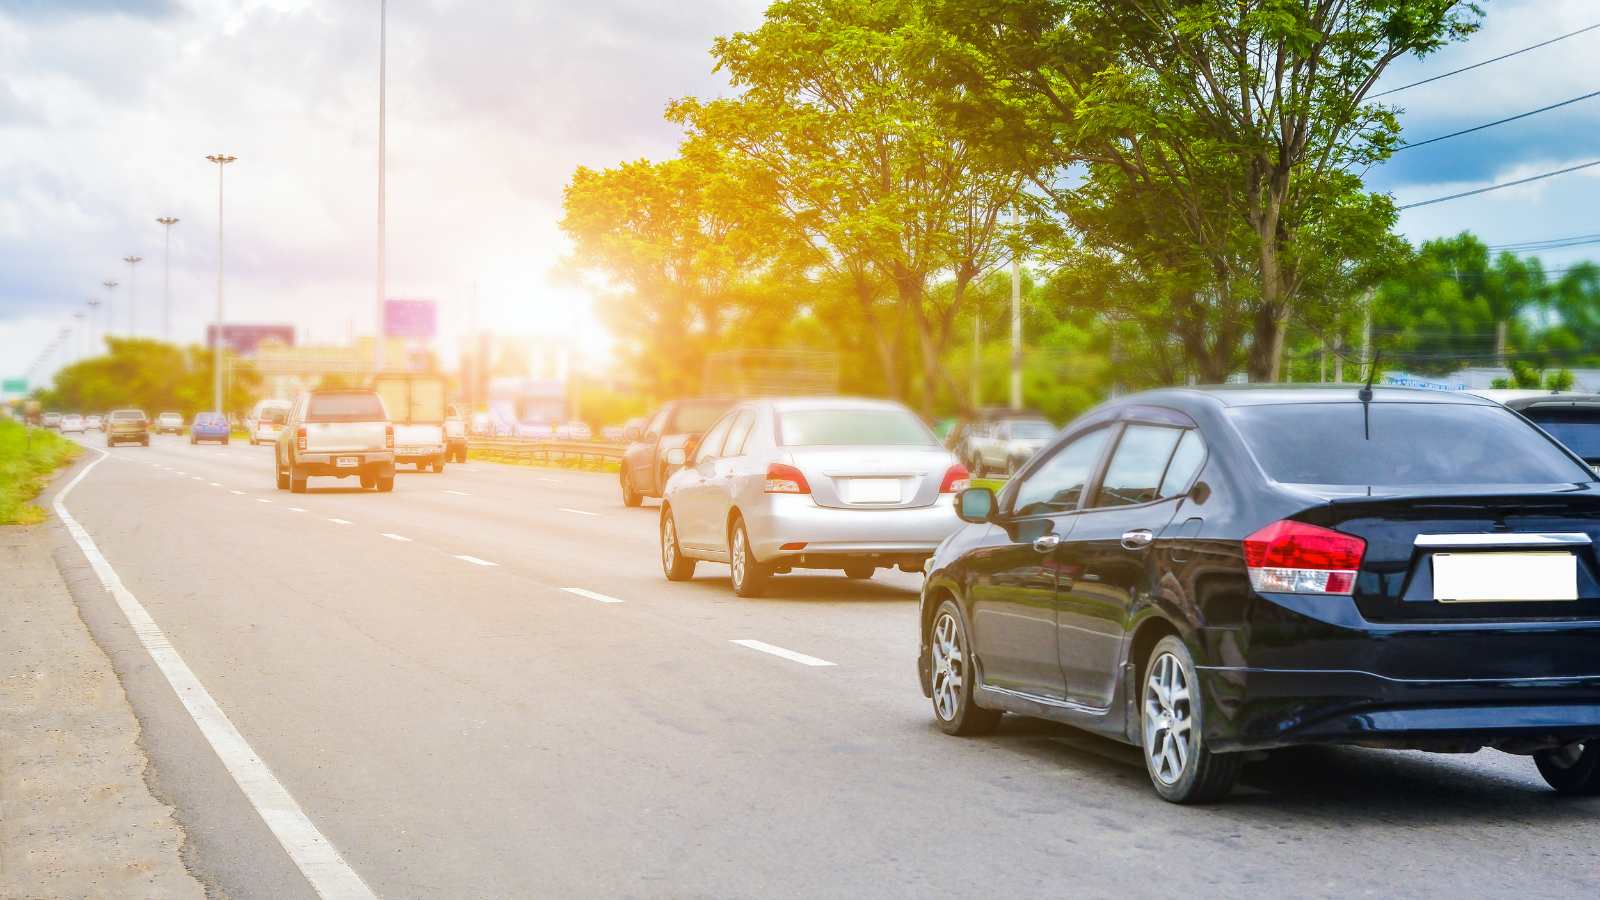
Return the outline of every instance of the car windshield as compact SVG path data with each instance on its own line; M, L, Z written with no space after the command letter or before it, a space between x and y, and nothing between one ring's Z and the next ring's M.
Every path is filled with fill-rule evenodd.
M181 418L180 414L169 412L160 414L160 419L164 421L171 421Z
M136 421L143 420L145 417L143 413L139 411L118 411L111 414L111 421Z
M1039 439L1048 438L1054 435L1057 430L1048 421L1040 420L1016 420L1007 424L1012 438L1031 439Z
M259 420L262 424L276 425L285 422L287 415L287 410L279 408L270 408L262 411Z
M307 421L320 422L348 422L387 421L387 415L377 394L370 392L335 392L315 394L311 396L306 416Z
M666 433L677 434L704 433L728 408L729 404L720 403L688 402L680 405L676 408L666 428Z
M199 413L195 419L195 423L203 425L217 425L222 424L222 417L216 413Z
M891 407L808 409L783 411L779 416L780 444L787 446L933 446L938 443L932 432L910 411Z
M1503 407L1449 403L1318 403L1248 406L1229 409L1229 415L1267 475L1280 483L1334 486L1520 484L1571 483L1590 480L1592 476L1535 429Z
M1600 459L1600 411L1532 410L1524 410L1525 415L1578 455L1589 460Z

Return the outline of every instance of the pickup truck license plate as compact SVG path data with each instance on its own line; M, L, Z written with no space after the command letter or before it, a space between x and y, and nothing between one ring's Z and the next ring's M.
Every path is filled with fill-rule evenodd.
M1434 597L1438 602L1571 601L1578 599L1576 580L1576 557L1569 552L1502 552L1434 553L1432 557Z
M901 499L901 488L899 479L885 479L855 478L845 482L845 500L852 503L898 503Z
M335 464L337 468L353 468L359 466L359 458L352 456L341 456L336 458Z

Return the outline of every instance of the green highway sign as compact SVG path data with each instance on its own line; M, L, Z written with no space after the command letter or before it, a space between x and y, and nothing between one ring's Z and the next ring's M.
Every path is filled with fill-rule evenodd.
M0 384L0 392L22 394L27 392L28 388L28 384L26 379L4 379Z

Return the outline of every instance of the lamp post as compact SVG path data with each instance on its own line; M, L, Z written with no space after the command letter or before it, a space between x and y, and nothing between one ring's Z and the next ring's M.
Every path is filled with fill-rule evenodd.
M76 324L74 327L79 329L80 333L80 342L84 347L84 351L78 355L79 361L87 356L87 330L83 326L86 314L82 310L72 313Z
M218 166L218 226L216 323L212 342L214 379L214 402L213 411L223 414L222 367L224 305L224 238L223 221L224 173L226 165L235 161L236 156L221 154L207 155L206 159Z
M90 339L91 351L92 351L95 343L94 336L97 318L96 313L101 301L95 298L88 298L86 302L89 309L89 326L88 330Z
M380 54L379 77L378 144L377 173L378 177L376 277L376 321L374 349L374 375L382 371L384 364L384 301L386 290L386 202L385 179L386 157L386 0L380 0Z
M170 229L172 225L176 224L180 221L177 217L163 216L155 220L164 227L164 274L162 336L165 341L171 342L170 299Z
M112 333L113 316L112 309L111 297L114 293L114 289L119 285L117 281L109 279L101 282L108 292L106 322L106 334L108 335Z
M138 263L143 261L143 257L136 255L131 255L121 258L129 265L130 277L129 329L129 337L137 337L137 304L138 300L136 274L135 267Z

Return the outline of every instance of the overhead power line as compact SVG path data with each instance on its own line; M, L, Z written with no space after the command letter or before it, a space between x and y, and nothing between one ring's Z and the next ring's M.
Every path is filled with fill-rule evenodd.
M1528 183L1600 165L1600 159L1566 168L1504 183L1492 185L1486 187L1402 205L1396 207L1397 210L1405 210L1434 204L1481 194Z
M1523 113L1462 130L1413 143L1406 144L1396 148L1396 152L1438 142L1515 121L1585 100L1600 96L1600 91L1596 91L1587 94Z
M1600 22L1499 56L1470 65L1371 95L1372 99L1385 96L1429 83L1468 71L1555 43L1568 38L1600 28Z
M1493 251L1531 252L1568 248L1600 243L1600 232L1561 238L1515 242L1487 245L1486 249Z

